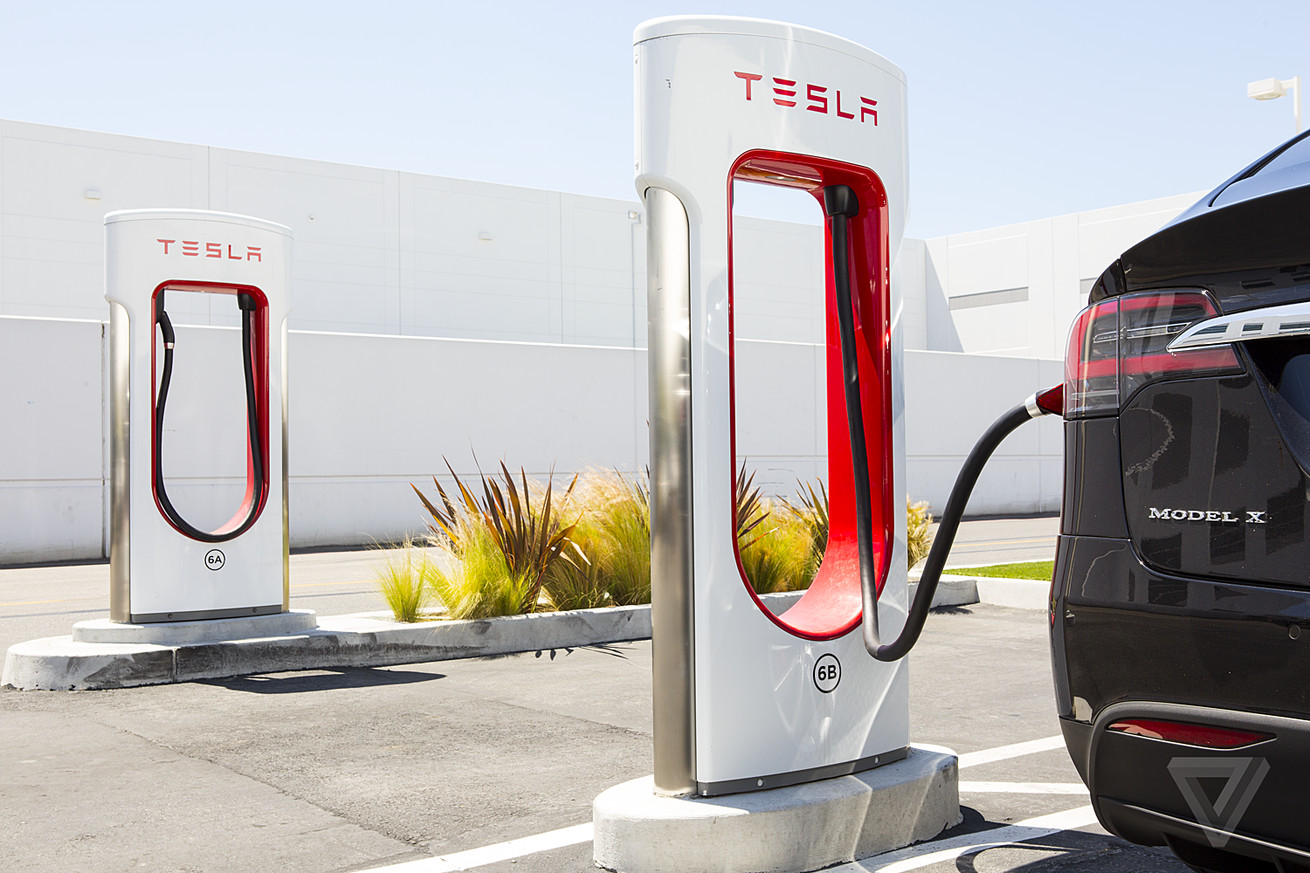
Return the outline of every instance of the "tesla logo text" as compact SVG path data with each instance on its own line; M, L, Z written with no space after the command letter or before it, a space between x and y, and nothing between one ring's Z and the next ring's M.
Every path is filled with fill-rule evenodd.
M875 127L878 123L877 101L863 96L858 97L858 102L848 97L844 98L841 90L813 83L802 83L794 79L772 77L763 85L765 97L771 95L775 105L794 109L803 103L806 110L824 114L829 114L863 123L870 120ZM734 71L734 76L744 81L744 95L747 102L752 101L759 93L752 85L765 79L762 74Z
M243 261L252 261L262 262L262 246L236 246L229 244L169 239L156 239L162 245L164 254L181 254L181 256L215 258Z
M1230 511L1206 510L1192 510L1149 507L1149 518L1153 519L1177 521L1201 521L1215 523L1237 523L1243 521L1249 524L1267 524L1266 511L1246 511L1244 519Z

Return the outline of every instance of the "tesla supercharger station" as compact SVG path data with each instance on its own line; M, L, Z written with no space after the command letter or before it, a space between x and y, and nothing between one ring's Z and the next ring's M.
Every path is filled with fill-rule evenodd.
M833 35L775 22L725 18L668 18L645 23L636 30L636 187L646 206L648 226L655 780L657 794L708 796L789 785L865 770L904 758L908 747L908 679L905 661L881 662L868 655L861 635L862 612L875 608L893 635L904 621L907 603L900 297L889 279L907 215L906 88L902 72L878 54ZM734 278L731 243L733 185L748 181L799 189L813 195L825 210L827 466L830 503L830 539L816 579L796 605L775 616L756 595L741 569L735 533ZM855 520L859 498L870 506L872 537L861 556ZM875 585L861 587L860 561Z
M276 614L288 609L288 553L286 453L286 353L290 279L291 231L282 225L243 216L193 210L131 210L106 215L106 296L110 303L111 620L137 624ZM189 484L169 477L169 460L220 450L244 460L245 489L227 521L215 527L197 524L176 494ZM216 447L193 427L186 436L199 444L185 445L176 433L189 414L204 414L211 398L188 396L174 380L175 357L177 368L222 368L243 396L227 409L241 445ZM228 357L205 356L201 329L174 328L169 312L199 306L240 327L240 347Z

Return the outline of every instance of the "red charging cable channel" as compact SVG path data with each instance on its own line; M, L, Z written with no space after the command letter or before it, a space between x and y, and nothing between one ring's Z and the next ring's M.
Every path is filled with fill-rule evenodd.
M164 306L165 288L160 288L155 299L155 320L163 337L164 353L155 407L152 450L153 483L157 504L168 523L185 536L205 543L218 543L232 540L249 530L258 518L263 507L266 484L267 458L261 434L254 348L257 337L256 321L258 305L253 294L243 290L237 293L237 300L242 313L243 364L247 406L248 457L246 490L242 503L231 519L213 531L204 531L187 522L173 505L167 494L162 462L162 448L166 402L170 386L176 336Z

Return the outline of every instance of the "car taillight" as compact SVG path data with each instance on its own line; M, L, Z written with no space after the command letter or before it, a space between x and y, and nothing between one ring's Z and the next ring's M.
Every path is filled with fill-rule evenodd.
M1160 291L1127 295L1092 305L1078 314L1070 333L1065 367L1064 418L1112 414L1140 388L1160 379L1190 377L1240 371L1240 364L1231 346L1171 352L1166 349L1168 342L1194 323L1218 315L1217 308L1206 293L1199 291Z
M1237 749L1274 739L1273 734L1246 731L1207 725L1157 720L1129 719L1111 724L1107 727L1108 731L1213 749Z
M1071 329L1066 357L1064 403L1064 419L1115 412L1118 408L1119 354L1119 300L1114 299L1090 306L1078 315Z

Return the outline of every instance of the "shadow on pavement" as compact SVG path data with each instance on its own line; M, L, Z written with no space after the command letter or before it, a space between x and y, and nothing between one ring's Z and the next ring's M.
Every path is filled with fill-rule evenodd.
M232 678L206 680L196 683L220 687L236 691L264 694L296 693L408 684L445 678L445 674L370 668L343 668L334 670L318 670L290 673L252 675Z
M1034 841L1009 843L980 850L957 858L955 866L958 873L982 873L1002 869L1012 873L1144 873L1188 873L1188 868L1166 849L1143 847L1127 843L1115 837L1074 831L1065 831ZM1041 857L1025 862L1021 857L1027 852L1040 853Z

